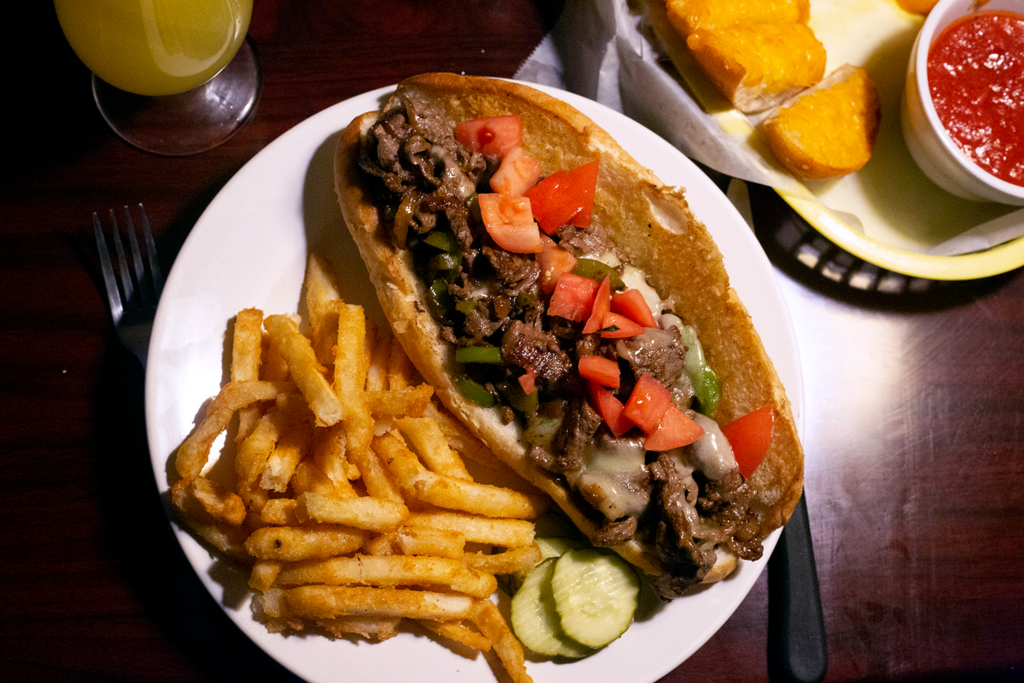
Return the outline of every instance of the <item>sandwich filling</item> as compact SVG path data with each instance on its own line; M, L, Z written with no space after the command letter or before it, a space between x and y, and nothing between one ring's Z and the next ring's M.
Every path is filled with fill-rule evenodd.
M714 372L705 361L696 331L626 258L585 206L566 220L542 229L540 244L493 228L493 187L503 187L513 154L527 157L515 166L530 169L528 156L518 146L498 154L462 143L454 122L431 103L409 92L394 97L362 139L359 165L384 215L385 238L406 250L422 283L425 302L458 363L452 382L466 400L498 411L503 422L518 424L531 462L559 480L596 527L590 541L603 547L635 539L654 547L667 571L655 579L655 588L666 598L678 596L705 578L723 552L749 561L761 557L763 530L751 504L754 496L728 438L714 419L720 388ZM503 225L514 222L519 205L502 204ZM535 193L534 214L555 199ZM528 180L524 187L540 187L547 178ZM596 181L599 160L589 170Z

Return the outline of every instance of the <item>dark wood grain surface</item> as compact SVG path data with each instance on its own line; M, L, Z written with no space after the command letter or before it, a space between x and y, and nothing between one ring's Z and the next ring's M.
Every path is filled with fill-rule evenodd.
M166 267L197 217L234 172L282 132L340 100L423 71L440 70L511 77L558 16L558 4L487 0L465 2L257 0L250 34L265 67L262 96L254 119L224 146L200 155L174 160L131 149L108 131L91 101L88 72L66 45L49 3L30 3L4 42L5 131L0 222L0 539L0 681L289 681L289 674L256 649L229 623L208 595L179 589L173 576L181 553L171 539L146 456L141 367L118 346L111 327L90 235L90 213L142 200L148 209ZM800 346L805 383L806 490L828 635L829 680L1024 679L1024 270L966 284L931 282L877 271L836 249L786 211L772 192L752 187L758 237L773 263L791 312ZM736 613L704 647L663 680L766 681L767 581L763 575ZM182 629L182 610L190 612L191 632Z

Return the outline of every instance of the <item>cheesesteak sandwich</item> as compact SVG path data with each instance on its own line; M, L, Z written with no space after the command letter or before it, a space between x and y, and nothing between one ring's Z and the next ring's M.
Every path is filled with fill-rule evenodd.
M369 112L350 123L336 149L336 186L341 208L397 339L446 407L518 473L550 495L595 546L609 547L647 574L660 595L670 600L696 585L725 578L741 559L758 560L766 535L786 522L802 491L803 457L789 401L744 307L730 286L721 256L703 224L694 217L681 190L665 186L586 116L551 96L514 82L428 73L403 82L378 112Z

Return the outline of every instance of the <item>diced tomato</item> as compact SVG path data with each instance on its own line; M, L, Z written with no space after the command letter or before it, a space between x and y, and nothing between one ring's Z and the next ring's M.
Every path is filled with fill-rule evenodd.
M492 157L503 157L512 149L522 144L522 129L520 120L518 115L499 116L487 117L459 122L456 126L455 136L458 141L474 152L479 152Z
M598 160L579 167L569 174L575 174L574 180L579 192L583 207L568 221L573 225L584 228L589 227L591 222L593 203L596 191L596 185L598 174Z
M764 406L723 426L722 431L732 448L741 474L745 477L750 477L756 470L767 453L773 437L775 410L770 406Z
M612 295L611 306L611 311L626 316L644 327L657 328L657 323L652 312L639 289L629 289Z
M531 200L535 209L535 217L542 229L548 234L552 234L567 223L579 224L585 222L581 227L589 227L596 185L598 162L596 160L570 171L557 171L533 186L526 194Z
M664 413L658 426L654 431L648 434L645 440L645 449L652 451L665 451L684 446L695 442L704 434L704 430L688 416L671 403Z
M579 374L584 378L605 387L616 388L620 387L620 370L617 361L602 356L591 355L581 357L578 362Z
M529 199L498 194L480 194L479 201L481 216L488 233L501 248L513 253L536 253L541 251L540 232L533 218Z
M575 268L577 260L572 254L558 246L556 242L545 234L541 233L542 250L535 257L541 271L539 281L542 291L549 294L554 290L558 279L562 274L570 272Z
M623 413L624 407L612 393L605 388L594 382L588 382L589 393L595 409L607 425L615 437L620 437L631 429L635 425Z
M519 253L536 253L540 251L541 247L539 239L539 228L534 224L500 224L487 227L487 231L497 245L508 252Z
M581 322L589 317L592 307L594 298L599 284L591 279L569 273L563 273L558 279L550 300L547 311L549 315L561 317L577 322Z
M646 433L650 434L659 424L666 410L671 403L671 396L669 390L650 374L642 374L638 380L624 408L623 414Z
M612 312L607 312L604 316L600 328L602 338L625 338L639 335L643 333L644 327L623 315Z
M606 276L598 288L594 301L592 312L585 325L582 331L585 334L596 332L604 327L604 318L609 313L611 304L610 276Z
M524 151L522 147L515 147L504 156L498 169L490 179L490 186L494 192L514 196L521 196L538 182L542 174L542 168L539 162Z
M535 382L537 374L535 370L531 369L518 378L518 381L525 394L530 395L536 392L536 387Z

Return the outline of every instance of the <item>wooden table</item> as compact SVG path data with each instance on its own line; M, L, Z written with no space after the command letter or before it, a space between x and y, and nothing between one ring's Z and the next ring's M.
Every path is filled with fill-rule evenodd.
M343 99L422 71L441 70L510 77L551 26L559 7L524 0L431 3L258 0L250 32L266 71L255 119L225 145L201 155L173 160L129 148L106 128L91 101L88 73L68 47L48 3L29 3L29 21L12 25L4 47L6 128L0 245L0 537L7 544L0 561L0 680L109 681L288 680L288 675L235 630L208 597L197 606L205 616L197 635L185 636L173 573L181 553L169 538L145 450L140 370L114 340L91 241L90 215L129 202L145 202L167 264L196 218L234 172L276 137L309 116ZM867 268L791 218L770 192L753 188L757 234L777 271L799 338L806 386L806 489L828 636L829 680L1024 678L1024 269L973 283L917 281ZM736 613L706 645L664 680L766 680L767 582L763 575Z

